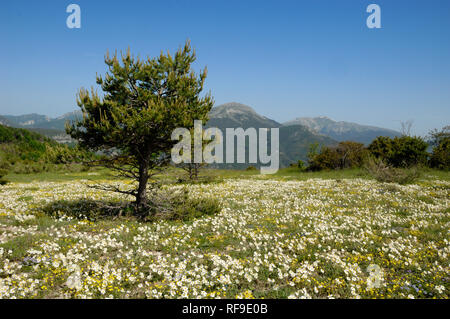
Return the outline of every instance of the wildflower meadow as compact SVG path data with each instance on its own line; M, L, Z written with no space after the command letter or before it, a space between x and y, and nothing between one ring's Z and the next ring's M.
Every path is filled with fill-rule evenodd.
M170 184L163 187L173 193L187 190L190 197L218 199L222 207L219 213L186 221L163 220L152 222L143 222L127 216L98 217L89 214L88 208L77 210L68 203L81 203L85 200L120 200L117 194L93 189L88 186L96 182L87 180L18 182L7 184L0 189L0 298L448 298L449 284L449 243L450 181L423 180L407 185L383 183L368 179L325 179L287 180L256 175L192 185ZM105 181L101 183L121 183L125 187L126 181ZM53 205L53 214L48 213L49 204Z

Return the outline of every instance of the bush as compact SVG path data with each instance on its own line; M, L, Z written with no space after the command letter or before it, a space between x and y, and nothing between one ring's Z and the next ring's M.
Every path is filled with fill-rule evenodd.
M427 151L428 144L420 137L414 137L408 136L396 137L392 139L388 137L384 137L380 136L373 141L368 147L370 153L387 164L394 167L400 167L405 168L418 165L426 164L428 155Z
M244 170L249 171L256 171L257 169L257 168L253 166L249 166Z
M306 170L306 166L304 161L300 160L296 161L298 162L290 163L289 166L291 168L300 169L298 170L302 171Z
M397 167L409 167L418 165L422 165L426 163L428 155L427 151L428 145L422 138L418 137L403 136L401 137L397 137L393 139L393 149L390 157L389 158L389 162L392 166Z
M77 200L62 200L51 202L38 210L43 212L48 215L58 218L64 215L79 219L87 219L93 221L102 218L120 215L122 214L129 204L124 202L110 202L88 199L81 199Z
M302 160L298 160L297 164L297 168L298 167L300 171L305 171L306 167L304 162Z
M350 168L361 167L368 153L363 144L361 143L350 141L345 141L339 143L336 150L339 155L340 161L340 168Z
M380 182L392 183L405 184L412 183L420 177L420 173L418 167L404 168L397 168L387 165L382 159L371 157L365 162L364 167L370 175Z
M8 170L4 169L0 169L0 185L4 185L8 182L2 178L4 177L4 176L8 174Z
M207 215L213 215L219 213L221 209L219 202L215 199L209 198L190 198L187 190L182 190L178 192L169 192L165 190L159 190L151 195L148 199L147 211L143 212L144 220L150 221L163 220L178 220L185 221L201 217Z
M17 162L13 167L12 171L17 174L26 174L39 173L44 171L48 171L48 166L41 162L35 162L26 161L22 162Z
M368 145L368 150L371 154L377 158L382 159L387 159L391 153L393 145L392 146L392 141L391 137L379 136L371 142L369 146Z
M365 149L363 144L350 141L340 142L336 147L322 147L320 153L310 152L308 161L309 165L308 169L314 171L326 169L340 169L361 167L365 158L367 155L367 150Z
M335 169L339 168L340 159L338 154L335 148L327 147L322 147L321 151L312 158L308 158L308 170L314 171L318 171L326 169Z
M433 150L432 154L430 158L430 165L431 167L445 170L449 170L450 168L450 138L440 142L438 145L433 148Z
M3 185L7 183L7 181L2 178L8 174L10 170L10 165L3 159L3 155L2 157L0 153L0 185Z
M430 132L431 141L430 142L433 147L433 151L430 158L429 163L430 167L446 170L450 170L450 126L446 126L440 131L435 130Z

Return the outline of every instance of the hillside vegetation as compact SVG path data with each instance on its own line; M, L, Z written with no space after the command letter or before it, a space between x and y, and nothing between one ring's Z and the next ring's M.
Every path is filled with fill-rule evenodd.
M78 148L60 144L40 134L24 129L14 128L0 125L0 169L20 173L26 173L44 171L52 169L52 165L80 163L92 157L92 154Z

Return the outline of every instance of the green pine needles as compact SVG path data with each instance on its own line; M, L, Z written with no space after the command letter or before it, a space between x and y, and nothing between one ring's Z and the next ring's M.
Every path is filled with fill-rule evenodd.
M210 94L201 96L207 73L206 68L197 75L190 66L197 58L188 40L185 45L176 52L174 56L162 53L157 57L144 60L131 55L129 50L119 58L116 53L112 57L107 53L105 60L109 70L104 77L97 76L97 83L104 92L101 96L93 90L80 89L77 98L77 102L83 113L83 120L66 126L66 132L79 141L80 145L92 150L100 150L109 155L95 163L114 169L124 176L132 178L136 183L136 188L129 190L115 188L111 190L135 196L138 211L147 205L147 185L151 177L169 162L170 150L176 141L171 141L171 133L176 127L192 128L195 120L207 121L208 114L213 105L213 100Z

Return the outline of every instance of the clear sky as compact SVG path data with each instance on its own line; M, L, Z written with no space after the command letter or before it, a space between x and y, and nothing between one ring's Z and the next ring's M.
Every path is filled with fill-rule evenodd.
M414 120L413 133L423 135L430 129L450 125L450 0L373 0L369 1L349 0L270 1L234 0L179 0L111 1L89 0L22 1L3 1L0 8L0 114L39 113L55 117L77 109L75 96L78 88L94 86L96 72L103 74L106 70L103 62L104 52L129 49L142 57L158 55L161 50L174 51L189 38L197 53L196 70L207 65L209 71L205 89L212 92L217 105L233 101L250 105L261 114L281 122L304 116L327 116L333 119L399 129L401 121ZM369 29L366 25L366 6L376 2L381 8L381 29ZM68 29L66 8L71 2L81 6L81 29Z

